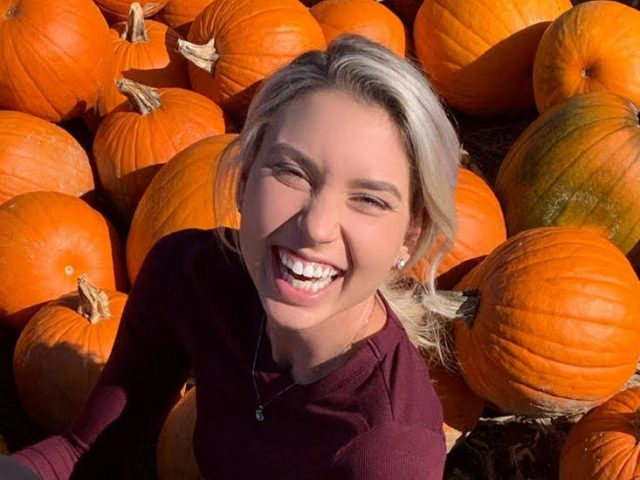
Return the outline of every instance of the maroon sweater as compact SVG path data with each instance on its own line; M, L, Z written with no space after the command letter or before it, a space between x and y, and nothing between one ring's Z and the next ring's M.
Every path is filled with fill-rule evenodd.
M445 451L441 408L431 384L426 366L396 317L391 312L383 329L374 335L343 365L315 383L294 386L267 405L263 423L255 420L256 397L250 373L263 310L251 279L236 254L223 250L210 231L186 230L165 238L149 254L131 292L111 355L86 407L65 435L51 437L12 455L48 480L117 478L117 469L142 443L157 432L191 368L197 380L197 422L194 435L194 449L201 472L206 479L352 479L373 480L442 479ZM257 383L262 399L269 399L293 380L272 361L269 337L263 334L256 367Z

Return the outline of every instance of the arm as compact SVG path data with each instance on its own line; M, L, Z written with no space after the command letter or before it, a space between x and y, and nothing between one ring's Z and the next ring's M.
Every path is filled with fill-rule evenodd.
M166 242L160 242L147 257L128 298L111 354L83 411L64 435L53 436L13 454L13 458L17 459L39 474L45 480L110 478L159 428L167 413L177 398L178 393L188 374L188 359L176 331L179 295L174 288L175 283L179 283L175 265L177 261Z
M390 423L372 429L358 436L336 453L329 469L329 478L337 480L441 480L443 476L446 450L443 432L417 425L409 425Z

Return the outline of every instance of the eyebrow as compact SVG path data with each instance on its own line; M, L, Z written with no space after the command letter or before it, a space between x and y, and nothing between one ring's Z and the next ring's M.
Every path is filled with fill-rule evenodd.
M282 153L298 162L307 170L317 177L321 173L316 164L311 158L288 144L284 143L278 143L270 148L270 152L275 152ZM402 201L402 195L396 186L388 182L380 180L364 179L358 179L353 182L354 187L371 190L388 192L396 197L398 201Z

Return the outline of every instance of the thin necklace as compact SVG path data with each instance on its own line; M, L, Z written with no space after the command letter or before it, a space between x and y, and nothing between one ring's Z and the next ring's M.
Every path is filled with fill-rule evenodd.
M261 423L264 419L264 408L276 398L296 385L295 381L275 394L264 403L262 403L255 376L255 371L260 344L266 321L266 314L263 314L255 351L252 368L252 379L258 405L255 410L255 419ZM378 301L377 294L373 305L363 324L351 341L339 355L345 354L353 344L368 324L375 305Z

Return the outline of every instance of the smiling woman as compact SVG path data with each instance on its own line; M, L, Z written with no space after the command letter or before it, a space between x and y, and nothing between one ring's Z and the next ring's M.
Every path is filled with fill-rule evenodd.
M442 478L445 454L441 409L418 347L434 355L444 355L440 333L446 317L454 317L458 305L439 296L433 278L439 258L423 284L409 284L402 273L430 248L438 235L453 239L455 229L454 192L460 149L453 129L428 83L414 67L388 50L360 37L349 36L336 39L325 52L306 53L265 81L252 103L243 131L227 149L217 179L238 171L239 181L229 197L222 182L216 186L218 208L223 197L236 198L242 214L240 230L187 230L165 237L150 251L131 291L112 354L84 411L66 434L49 438L13 455L46 479L75 478L117 478L118 469L149 434L157 430L191 368L197 381L197 418L194 435L195 456L203 478L221 478L385 480Z

